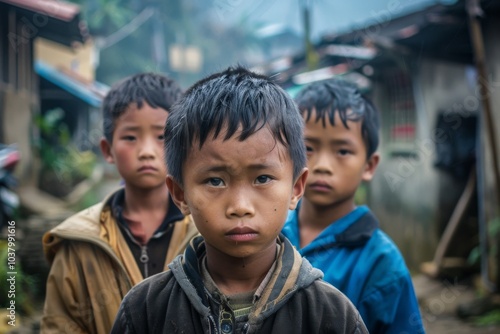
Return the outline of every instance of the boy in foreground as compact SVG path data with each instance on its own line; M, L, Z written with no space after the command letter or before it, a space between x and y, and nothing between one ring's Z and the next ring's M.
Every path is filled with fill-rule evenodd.
M280 233L289 209L294 209L303 192L307 174L305 150L302 136L303 122L291 98L280 88L268 79L241 68L230 69L199 81L193 85L173 109L165 128L165 149L169 174L167 184L175 202L185 215L191 214L201 236L193 239L183 255L179 256L169 266L171 270L146 280L131 290L122 303L112 333L367 333L359 314L350 301L336 289L321 280L322 274L301 257Z
M115 164L124 182L124 187L113 193L101 202L71 217L45 235L43 239L44 251L51 265L47 283L47 289L42 326L42 333L109 333L122 299L129 290L145 278L165 270L174 257L183 251L190 238L196 234L196 230L190 218L184 216L171 200L165 183L166 173L163 149L163 129L171 106L182 94L180 87L169 78L156 74L149 73L135 75L120 82L109 91L103 102L104 137L101 141L102 154L109 163Z
M379 156L376 152L378 144L379 116L372 103L360 94L356 86L346 81L336 79L312 84L299 92L295 99L305 120L305 140L307 152L309 173L304 196L296 210L290 211L283 233L310 263L324 272L324 279L346 294L358 309L370 333L424 333L421 317L410 274L396 245L379 227L379 223L367 206L355 206L354 195L361 182L371 180L379 161Z

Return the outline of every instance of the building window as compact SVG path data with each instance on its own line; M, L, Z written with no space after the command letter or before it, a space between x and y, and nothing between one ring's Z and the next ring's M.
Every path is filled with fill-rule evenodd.
M387 91L388 102L387 109L387 118L388 132L386 136L388 147L392 155L400 155L413 154L416 137L416 114L412 83L410 75L406 71L399 69L389 70L385 77Z

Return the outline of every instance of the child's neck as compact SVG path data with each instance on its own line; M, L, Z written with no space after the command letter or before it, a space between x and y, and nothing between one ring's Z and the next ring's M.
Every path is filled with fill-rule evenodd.
M168 210L168 189L166 185L161 187L145 190L125 185L125 196L123 214L126 219L134 222L135 225L140 224L141 234L145 235L140 239L149 240L154 233L162 223Z
M236 258L223 253L207 244L207 267L210 275L220 291L226 295L231 295L239 293L253 291L258 288L272 266L276 259L276 246L275 244L265 251L259 254L244 258Z
M348 214L356 208L353 200L349 200L338 204L339 205L319 206L314 204L304 198L302 201L298 216L300 229L300 244L301 248L305 247L311 242L326 228L334 222Z

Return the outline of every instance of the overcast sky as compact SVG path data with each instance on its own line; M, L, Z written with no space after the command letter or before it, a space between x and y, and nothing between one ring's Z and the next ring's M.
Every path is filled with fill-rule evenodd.
M285 25L298 33L302 35L302 20L300 12L301 5L305 2L310 2L311 18L312 38L316 39L325 33L342 32L356 28L361 28L371 24L397 17L420 8L439 3L448 4L457 2L454 0L325 0L214 0L214 7L219 19L236 22L244 19L256 24L270 24L275 23Z

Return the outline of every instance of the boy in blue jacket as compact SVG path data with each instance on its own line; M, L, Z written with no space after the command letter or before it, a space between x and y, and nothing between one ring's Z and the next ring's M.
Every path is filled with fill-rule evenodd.
M371 180L379 161L378 147L379 116L373 104L360 94L356 86L346 81L333 79L312 84L300 91L295 99L305 121L305 136L309 173L304 196L296 210L290 211L283 233L310 263L324 272L324 279L346 294L358 309L370 333L424 333L421 317L410 274L396 245L379 227L379 223L367 206L356 206L354 200L355 193L361 182Z

